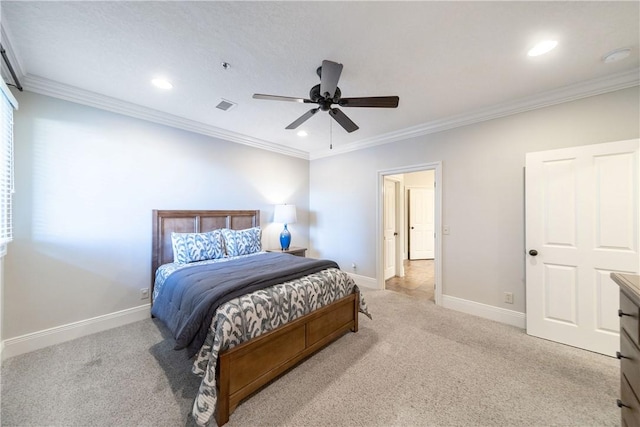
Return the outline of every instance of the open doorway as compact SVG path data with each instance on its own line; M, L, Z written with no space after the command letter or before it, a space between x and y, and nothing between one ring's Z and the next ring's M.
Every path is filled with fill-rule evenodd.
M439 234L441 213L441 188L438 184L441 176L441 163L422 165L383 171L379 171L379 180L380 196L378 200L379 224L378 255L379 287L403 293L414 297L433 301L440 305L442 293L441 278L441 239Z

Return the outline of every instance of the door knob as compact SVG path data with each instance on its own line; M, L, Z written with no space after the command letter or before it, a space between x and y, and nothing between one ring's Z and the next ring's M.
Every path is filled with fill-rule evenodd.
M412 229L414 229L413 225L411 228Z
M395 231L393 235L396 236L399 234L396 232Z
M537 256L538 254L537 250L533 249L532 248L529 252L529 255L533 256Z

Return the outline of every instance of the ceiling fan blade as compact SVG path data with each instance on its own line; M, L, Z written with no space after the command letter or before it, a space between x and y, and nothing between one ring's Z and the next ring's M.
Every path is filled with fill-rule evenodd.
M355 131L360 128L340 110L337 108L329 109L329 113L333 119L337 121L346 131L350 133Z
M315 108L310 110L297 119L288 126L287 125L286 129L295 129L310 118L319 111L319 108Z
M333 99L342 70L344 65L327 60L323 60L322 64L321 73L321 86L320 91L322 96ZM327 96L326 94L330 94Z
M272 95L260 94L253 94L253 98L256 99L270 100L283 101L297 102L302 103L312 103L312 101L307 99L301 98L289 97Z
M349 98L341 98L338 104L343 107L358 107L381 108L398 108L399 98L398 96L382 96L380 97L371 97Z

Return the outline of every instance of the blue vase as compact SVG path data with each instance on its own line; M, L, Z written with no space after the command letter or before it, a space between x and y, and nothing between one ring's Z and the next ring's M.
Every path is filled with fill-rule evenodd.
M280 234L280 239L281 249L284 250L288 250L290 245L291 239L291 235L289 231L288 232L287 224L284 224L284 229Z

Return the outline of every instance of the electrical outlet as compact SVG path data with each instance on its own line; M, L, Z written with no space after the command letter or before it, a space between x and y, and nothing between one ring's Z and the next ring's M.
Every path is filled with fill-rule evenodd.
M509 292L505 292L504 295L504 302L506 303L513 304L513 293Z
M149 289L147 288L144 288L140 289L140 299L143 300L148 299L149 297Z

